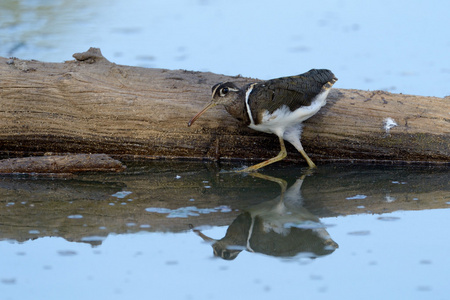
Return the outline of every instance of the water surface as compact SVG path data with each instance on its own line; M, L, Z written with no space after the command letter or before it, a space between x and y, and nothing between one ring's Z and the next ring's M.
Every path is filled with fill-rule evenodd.
M71 179L27 178L5 177L0 180L1 223L0 228L0 283L3 299L51 299L168 297L182 299L223 299L249 297L268 299L298 295L307 298L328 299L333 298L397 299L402 296L411 299L445 299L448 295L449 244L446 238L450 211L449 171L444 168L417 166L380 166L324 165L314 172L282 163L261 172L262 176L248 176L220 173L241 165L153 162L149 163L129 163L125 174L84 174ZM217 248L233 253L234 257L222 254ZM198 234L217 240L205 242ZM283 179L287 184L287 190L282 194Z

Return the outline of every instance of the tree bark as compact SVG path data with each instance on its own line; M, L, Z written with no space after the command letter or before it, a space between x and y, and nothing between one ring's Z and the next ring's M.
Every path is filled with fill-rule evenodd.
M0 174L29 173L35 173L46 174L53 177L56 173L62 176L78 172L119 172L124 170L125 166L119 161L113 159L104 154L74 154L61 156L56 155L35 157L15 158L0 160Z
M279 151L278 140L275 136L254 131L239 124L221 107L212 109L205 114L191 127L187 127L188 120L200 110L210 99L210 87L218 82L233 81L241 86L256 79L232 77L210 73L181 70L152 69L117 65L104 58L99 49L91 48L88 52L74 54L75 60L62 63L48 63L0 57L0 155L7 156L37 155L48 152L63 153L104 153L121 157L222 159L263 159L275 156ZM448 163L450 159L450 98L425 97L390 93L382 91L371 91L332 89L328 98L328 102L317 115L304 122L302 142L306 151L314 161L333 160L346 160ZM288 146L288 160L305 162L293 147Z

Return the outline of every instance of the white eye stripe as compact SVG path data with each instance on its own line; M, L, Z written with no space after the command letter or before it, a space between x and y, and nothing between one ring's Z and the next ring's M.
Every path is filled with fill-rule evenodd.
M217 85L212 92L212 96L214 96L216 92L220 85Z
M230 91L237 92L240 90L238 89L227 87L226 87L221 89L220 88L219 95L223 97L224 96L230 92ZM227 89L226 93L225 91L224 93L224 89Z

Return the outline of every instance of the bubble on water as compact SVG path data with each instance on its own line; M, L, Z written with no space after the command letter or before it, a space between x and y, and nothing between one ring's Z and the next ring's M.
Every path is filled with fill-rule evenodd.
M73 219L81 219L84 217L82 215L78 214L76 215L70 215L66 218Z
M148 224L143 224L138 227L143 228L149 228L152 226Z
M171 210L166 208L161 208L152 207L144 209L148 212L152 212L156 213L167 214L171 212Z
M403 182L402 180L402 182L398 181L392 181L393 184L407 184L407 182Z
M360 194L350 197L345 198L348 200L351 200L364 199L368 197L365 195L361 195Z
M180 179L182 177L178 175L177 176L176 174L175 179Z
M223 205L219 206L214 208L214 209L224 213L230 212L232 211L230 207L226 205Z
M127 196L133 192L130 191L122 191L118 192L110 196L115 197L121 199L126 197Z
M225 205L221 205L223 206L219 206L212 208L198 208L194 206L182 207L175 209L162 208L152 207L144 209L148 212L164 214L167 214L166 218L187 218L191 216L198 216L201 214L206 214L218 212L226 213L232 211L230 207Z

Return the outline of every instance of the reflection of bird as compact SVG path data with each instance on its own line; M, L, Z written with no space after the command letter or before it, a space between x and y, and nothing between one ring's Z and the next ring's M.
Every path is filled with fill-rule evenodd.
M212 243L214 255L229 260L234 259L243 250L281 257L291 257L301 253L307 253L312 257L330 254L339 246L333 241L318 218L303 207L300 191L304 176L296 181L285 193L286 184L284 180L255 173L254 176L278 182L282 188L281 195L273 200L264 202L251 207L236 218L229 227L224 238L217 240L208 237L198 230L193 230L206 241Z
M220 104L224 105L227 111L234 117L254 130L276 134L279 138L281 150L277 156L258 164L242 170L247 172L256 170L267 165L283 159L287 154L283 140L290 142L305 158L310 168L316 167L302 147L300 140L302 129L302 122L316 114L325 103L330 89L337 80L332 72L324 69L319 70L313 69L303 74L270 80L258 83L251 83L239 89L233 82L219 83L212 87L212 101L188 122L188 126L192 125L197 118L210 108Z

